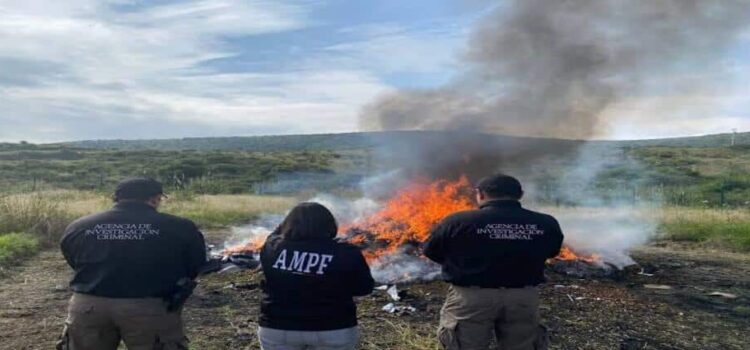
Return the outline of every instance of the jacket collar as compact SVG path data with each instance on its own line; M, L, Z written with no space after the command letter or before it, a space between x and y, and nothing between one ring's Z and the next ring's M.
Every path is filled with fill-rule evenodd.
M505 200L493 200L485 202L480 205L480 208L483 209L490 207L497 208L521 208L521 204L519 201L515 200L507 200L503 199Z
M114 205L114 209L119 210L131 211L138 210L152 211L156 211L157 210L153 207L145 203L139 202L123 202L121 203L117 203Z

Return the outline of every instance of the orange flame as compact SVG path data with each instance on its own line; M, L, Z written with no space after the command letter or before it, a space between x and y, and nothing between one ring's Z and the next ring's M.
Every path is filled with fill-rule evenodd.
M390 253L408 243L420 243L425 241L429 236L434 225L447 216L458 211L469 210L475 207L471 200L469 195L471 187L468 179L462 177L455 181L442 180L431 182L424 180L418 180L407 186L386 202L381 210L351 226L342 228L344 232L354 228L370 233L373 239L379 242L376 246L366 250L365 254L369 261L385 254ZM353 237L351 242L355 244L362 243L368 238L361 235Z
M474 209L476 205L471 198L472 187L466 176L454 181L445 180L431 181L423 179L417 180L398 191L395 195L385 202L381 209L368 217L341 227L340 233L345 236L351 232L359 233L348 237L348 241L356 245L365 246L363 252L368 262L373 262L383 255L391 253L408 244L418 245L428 239L434 226L444 218L456 212ZM553 260L579 260L591 263L599 262L601 258L596 255L585 256L576 253L568 247L563 247L559 256ZM264 243L265 237L257 237L246 244L226 249L223 254L258 251Z
M574 252L573 250L566 246L563 246L558 256L552 260L564 260L562 261L579 260L584 261L590 263L596 263L601 261L601 257L599 255L595 254L587 256L580 255Z
M433 227L444 218L456 212L475 209L476 205L471 199L472 186L465 176L455 181L440 180L432 182L424 180L418 180L399 191L392 198L387 201L382 209L374 214L341 230L345 233L353 229L367 233L356 235L348 240L352 243L367 246L363 252L368 261L373 262L385 254L391 253L408 243L422 243L428 239ZM600 257L596 255L586 256L578 254L568 247L563 247L557 260L579 260L591 263L600 262Z
M227 255L241 253L251 253L260 251L265 242L265 237L259 236L253 238L247 243L227 248L221 252L223 255Z

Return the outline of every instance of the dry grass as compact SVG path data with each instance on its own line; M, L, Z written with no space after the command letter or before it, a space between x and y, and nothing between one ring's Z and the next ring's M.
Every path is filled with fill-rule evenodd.
M31 194L6 196L0 198L0 234L15 232L33 234L39 237L42 241L47 242L56 241L60 236L64 228L71 219L71 214L65 210L64 203L57 198L48 196L46 193L33 193Z
M0 197L0 274L6 266L14 264L25 258L34 254L43 246L53 244L58 241L65 227L73 217L70 213L66 211L63 204L59 199L44 193L33 193L35 194L17 195Z
M291 197L253 195L204 195L196 197L193 201L175 203L178 205L183 205L187 208L193 206L209 207L217 211L243 211L253 213L282 212L288 210L297 203L297 199ZM167 204L170 204L168 200Z
M683 221L685 220L694 222L708 220L706 221L750 222L750 209L743 208L735 209L715 209L695 208L673 207L667 207L660 209L660 216L663 221L671 222L672 221Z
M292 197L247 195L202 195L200 196L177 196L165 200L162 211L173 214L186 217L196 222L199 226L220 227L248 221L263 213L282 213L288 210L298 202ZM22 221L28 226L40 222L42 218L50 216L50 211L57 210L68 222L74 218L98 212L110 208L113 204L108 196L93 192L62 190L56 190L6 196L0 202L0 207L5 203L7 216ZM0 232L19 232L26 231L25 227L15 227L11 230L3 230L0 225ZM2 216L4 222L12 221Z
M542 207L537 210L549 213L559 218L572 217L591 220L613 220L626 219L634 221L651 221L657 223L690 222L709 222L713 223L720 222L750 223L750 209L744 208L723 209L665 206L645 206L641 207Z
M297 203L297 199L292 197L245 195L204 195L185 200L167 200L163 209L166 212L189 218L194 221L200 226L219 227L249 221L264 213L282 213L289 210Z
M402 349L425 350L436 350L441 349L436 336L437 319L432 323L423 324L425 323L415 324L406 320L390 319L383 319L377 334L369 334L362 339L362 349L368 350L383 349ZM386 345L383 343L392 343L392 345Z

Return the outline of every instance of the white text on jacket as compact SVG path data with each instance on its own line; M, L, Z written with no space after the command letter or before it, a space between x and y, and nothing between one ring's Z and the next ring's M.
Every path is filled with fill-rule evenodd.
M333 255L304 252L292 251L292 255L291 260L287 263L288 256L286 248L280 252L280 253L276 261L272 267L278 269L303 273L315 273L321 275L325 274L325 270L333 259Z

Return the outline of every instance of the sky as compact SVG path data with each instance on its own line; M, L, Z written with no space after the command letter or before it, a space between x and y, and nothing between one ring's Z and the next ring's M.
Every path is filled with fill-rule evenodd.
M134 139L350 132L358 130L358 116L363 106L385 93L399 89L432 88L446 84L461 68L461 62L473 25L494 6L487 1L431 0L390 0L368 1L334 0L202 0L196 1L128 0L0 0L0 142L50 142L93 139ZM624 99L605 111L609 125L601 138L625 139L693 135L750 129L750 29L730 51L721 69L678 77L682 79L709 79L727 82L715 90L694 95L655 94Z

